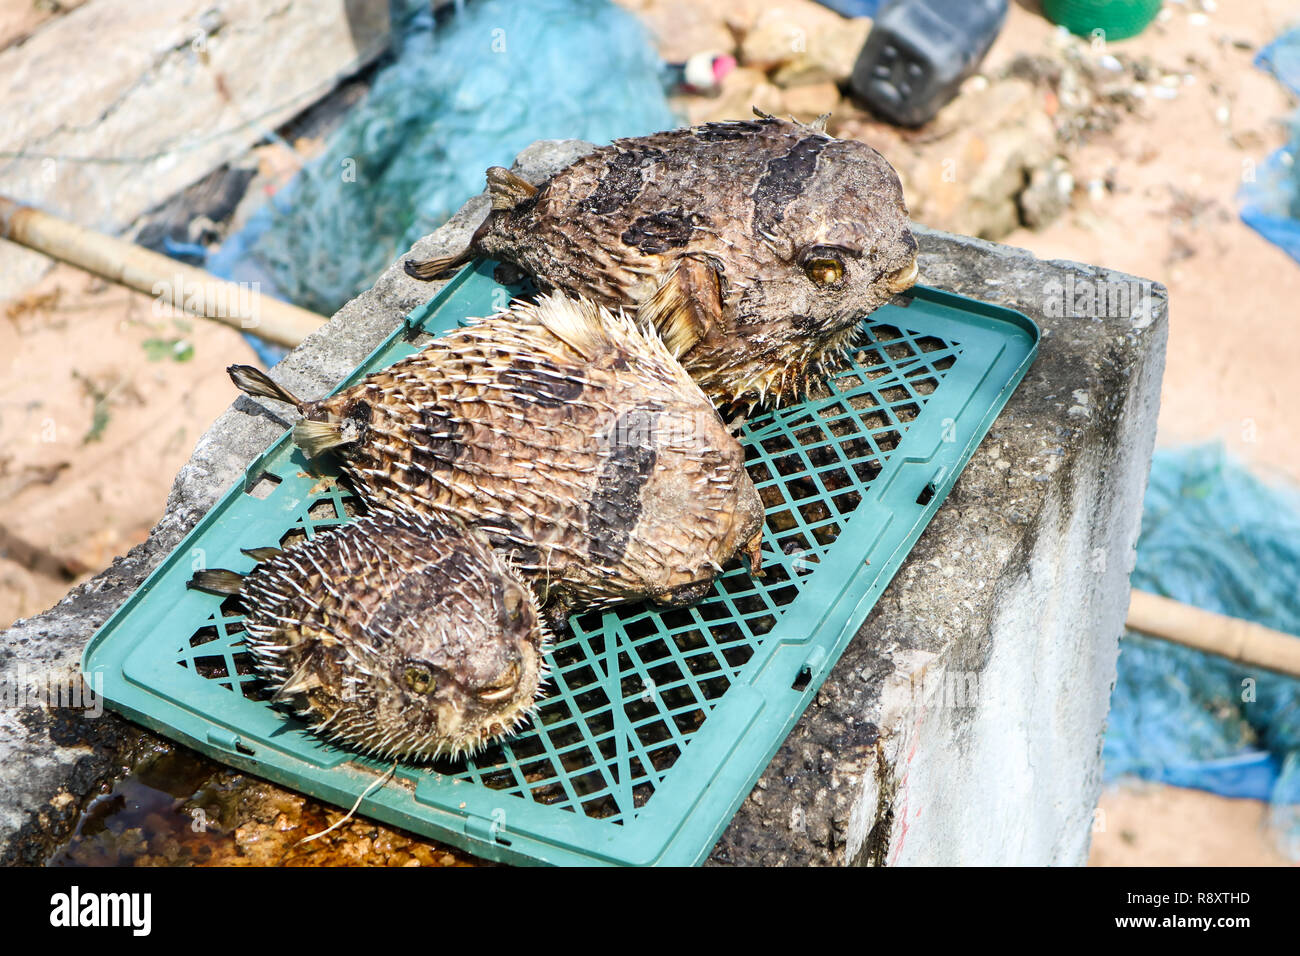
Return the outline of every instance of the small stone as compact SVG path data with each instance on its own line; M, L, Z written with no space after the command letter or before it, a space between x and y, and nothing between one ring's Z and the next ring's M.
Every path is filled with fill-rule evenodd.
M835 62L836 55L828 52L837 47L835 35L852 30L854 36L861 35L864 42L871 23L848 28L849 21L825 7L810 0L782 0L780 6L763 11L743 39L740 50L741 63L767 72L802 58ZM848 62L848 73L852 70L853 60ZM840 62L847 57L838 54Z
M723 77L719 94L715 97L692 96L675 98L675 105L684 108L692 125L724 120L748 120L753 118L753 107L774 115L780 115L785 109L780 89L770 82L762 71L745 67L738 67Z
M1029 183L1019 197L1021 217L1025 225L1032 229L1043 229L1057 219L1069 206L1074 187L1074 179L1065 160L1057 155L1046 165L1035 170L1031 175Z
M1021 224L1020 196L1036 170L1048 165L1057 154L1057 133L1034 86L1024 79L1010 78L992 82L986 90L962 95L945 107L927 128L929 134L923 142L885 151L901 175L912 217L935 228L992 239L1006 235Z
M798 86L784 91L782 98L785 112L804 122L809 122L826 113L835 113L841 101L839 89L834 82L827 81L820 83Z
M864 17L845 20L834 28L821 29L808 38L807 49L779 67L773 75L773 80L780 86L788 88L806 84L823 82L846 83L871 30L872 20Z

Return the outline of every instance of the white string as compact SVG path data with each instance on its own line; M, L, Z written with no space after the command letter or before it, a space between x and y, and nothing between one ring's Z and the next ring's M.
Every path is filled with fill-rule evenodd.
M373 783L359 796L354 804L344 817L326 829L302 839L294 847L303 845L331 832L350 820L356 812L362 801L374 791L388 782L395 774L399 762L394 761L393 766L381 777Z

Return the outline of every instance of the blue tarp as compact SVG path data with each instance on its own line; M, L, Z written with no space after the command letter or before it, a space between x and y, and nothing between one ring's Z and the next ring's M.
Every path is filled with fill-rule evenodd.
M1270 155L1250 179L1243 184L1238 197L1242 204L1241 215L1244 222L1300 262L1300 166L1296 163L1300 152L1300 114L1292 118L1292 136L1289 144ZM1279 81L1296 95L1300 95L1300 26L1284 33L1257 55L1255 65L1272 73Z
M1295 95L1300 96L1300 25L1285 32L1258 53L1254 61L1254 65L1271 73Z

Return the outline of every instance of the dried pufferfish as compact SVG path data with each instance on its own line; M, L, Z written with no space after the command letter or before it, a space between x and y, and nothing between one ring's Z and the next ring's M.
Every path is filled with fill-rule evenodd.
M548 635L533 594L479 532L439 516L375 512L288 549L266 548L245 552L262 562L245 576L226 570L201 571L190 582L191 588L240 596L246 609L246 642L259 670L276 685L274 699L292 701L316 733L363 752L413 759L472 753L494 739L512 733L532 715L546 669L544 663Z
M305 417L294 428L294 438L310 458L337 447L345 473L361 497L378 506L445 511L481 528L536 587L557 618L574 606L600 606L648 598L660 604L690 603L704 596L721 567L743 549L757 571L763 519L762 503L745 469L743 450L700 390L653 333L644 334L629 318L555 293L448 333L418 352L326 399L302 402L253 367L231 366L234 383L251 395L292 403Z
M823 131L824 120L808 126L759 113L756 121L714 123L621 140L587 154L537 187L499 166L486 171L493 209L462 254L404 264L409 275L429 279L480 256L511 262L535 277L543 288L556 288L612 306L636 306L710 397L723 406L747 407L801 392L826 359L838 357L851 343L864 316L917 281L917 251L897 174L880 154L865 143L832 138Z

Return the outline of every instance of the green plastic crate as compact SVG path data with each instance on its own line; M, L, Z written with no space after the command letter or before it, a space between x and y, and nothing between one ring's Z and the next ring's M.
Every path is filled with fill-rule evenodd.
M495 860L519 863L692 864L702 862L882 592L1034 358L1037 327L1020 313L918 286L904 305L887 305L869 316L855 362L830 381L830 395L753 418L741 431L750 471L767 507L763 578L736 567L720 577L710 597L687 609L657 610L635 605L576 616L552 652L552 683L534 726L469 761L399 766L395 779L363 800L359 812ZM92 639L83 657L83 671L102 674L104 697L125 715L230 765L347 808L390 767L319 741L296 719L270 705L244 650L238 602L185 588L196 564L245 570L253 565L238 549L294 541L349 519L355 502L343 488L321 485L287 435L269 448ZM490 262L467 267L362 363L343 385L415 351L418 332L437 334L503 304Z

